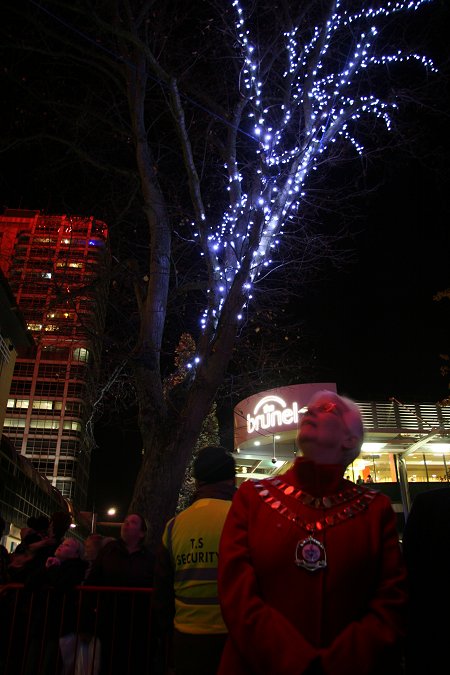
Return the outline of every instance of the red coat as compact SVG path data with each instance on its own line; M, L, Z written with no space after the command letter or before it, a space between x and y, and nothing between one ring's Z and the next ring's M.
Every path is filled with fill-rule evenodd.
M406 575L399 544L395 516L388 498L364 486L357 486L342 478L343 467L318 465L301 457L280 480L315 496L334 495L345 490L345 498L355 490L353 498L330 507L328 500L318 508L304 503L308 497L293 498L297 490L276 487L270 479L262 482L245 481L236 493L223 530L219 553L219 597L229 635L218 675L302 675L314 661L314 672L330 675L388 675L398 672L400 648L404 631L406 595L405 586ZM326 552L326 567L311 571L295 564L297 544L310 534L322 544ZM304 524L320 521L322 528L309 533Z

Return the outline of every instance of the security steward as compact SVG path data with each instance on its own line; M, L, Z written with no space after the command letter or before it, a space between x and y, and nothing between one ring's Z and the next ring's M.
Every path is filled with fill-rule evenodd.
M217 571L219 543L223 526L236 488L234 457L222 446L206 446L200 450L194 462L193 471L197 488L192 505L170 520L166 525L156 563L153 604L155 621L160 635L171 635L171 646L169 659L175 675L216 675L228 631L222 619L217 590Z

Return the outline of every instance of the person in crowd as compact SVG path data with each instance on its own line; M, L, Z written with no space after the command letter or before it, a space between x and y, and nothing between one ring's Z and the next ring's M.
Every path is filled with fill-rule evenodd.
M25 592L32 601L29 605L30 640L25 669L26 675L34 675L37 671L43 675L54 675L57 671L57 665L60 660L59 651L59 638L76 630L78 609L76 586L80 584L84 578L87 562L83 560L83 543L73 538L64 538L51 556L47 557L44 566L33 573L25 584Z
M225 522L219 552L219 596L223 614L229 633L218 673L222 675L264 674L279 675L395 675L401 672L407 598L405 568L396 527L396 518L389 499L381 493L343 479L345 470L359 455L363 440L363 426L359 408L354 402L331 391L321 391L314 394L299 424L297 444L302 454L285 474L258 481L246 481L238 489Z
M9 554L5 546L1 542L4 532L6 528L6 523L4 519L0 515L0 585L5 584L9 581L8 565L9 563Z
M84 558L88 564L86 571L86 578L88 577L92 568L93 564L97 557L100 551L104 544L105 537L97 533L92 533L84 540Z
M367 483L374 483L373 478L370 473L367 475L366 482Z
M445 647L450 631L450 618L445 610L450 604L450 588L448 582L448 571L450 567L450 487L444 488L440 487L417 495L413 500L412 507L406 522L403 535L403 549L407 566L410 600L408 616L409 622L406 645L406 675L416 675L446 673L449 669L449 662Z
M233 456L221 446L207 446L200 450L193 464L193 472L197 488L192 505L170 520L166 525L156 563L154 599L155 620L166 642L173 630L173 650L174 670L177 675L216 675L227 633L221 612L217 592L217 571L219 542L223 525L235 491L235 462Z
M26 526L20 528L20 543L16 546L14 550L19 553L25 550L27 542L30 540L26 538L31 538L30 544L35 541L41 537L35 538L36 532L34 525L36 521L36 517L29 517L26 522Z
M115 539L104 546L99 552L85 583L92 585L139 587L150 587L153 583L153 576L154 560L144 543L147 531L147 525L144 517L137 513L130 513L125 519L121 526L121 534L119 539Z
M96 626L102 645L102 658L101 673L115 673L119 675L128 672L138 675L147 674L147 651L149 647L150 612L150 596L142 591L114 593L110 591L99 592L95 615ZM121 526L120 538L112 540L101 548L83 584L91 586L101 586L142 589L153 587L154 557L145 545L148 524L140 513L129 513ZM89 621L84 614L84 625L89 627ZM92 615L89 630L93 633ZM121 635L121 640L113 639L114 635ZM94 594L90 594L93 599L97 600Z
M48 517L43 515L35 517L29 517L27 521L27 527L21 529L20 533L21 535L21 543L16 547L15 552L20 553L25 552L30 545L39 542L48 537L48 532L50 521Z
M54 556L56 550L61 543L71 523L71 517L68 512L58 511L52 514L48 526L48 533L44 530L31 532L27 534L22 542L23 546L19 545L12 556L11 554L9 568L10 580L17 583L26 583L31 576L41 569L45 567L45 562L49 556ZM40 524L44 525L44 520L42 519Z

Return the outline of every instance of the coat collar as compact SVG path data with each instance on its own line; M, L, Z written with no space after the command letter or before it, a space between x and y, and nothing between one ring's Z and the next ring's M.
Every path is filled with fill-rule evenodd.
M214 499L231 500L236 490L236 486L229 480L209 484L205 483L200 484L194 496L193 502L199 499Z
M343 488L343 475L346 467L339 465L318 464L310 460L303 457L298 457L295 462L292 468L287 471L284 475L284 479L314 496L321 496L329 494L333 494Z

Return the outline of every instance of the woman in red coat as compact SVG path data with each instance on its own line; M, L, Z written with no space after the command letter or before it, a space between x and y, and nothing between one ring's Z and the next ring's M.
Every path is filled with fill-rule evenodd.
M343 478L346 467L359 455L363 439L363 427L359 407L353 402L327 390L314 395L300 423L297 442L302 454L285 474L259 481L245 481L236 493L223 530L219 555L219 598L229 634L218 675L396 675L401 672L401 654L405 623L405 570L398 539L395 514L387 497L363 485L357 485Z

